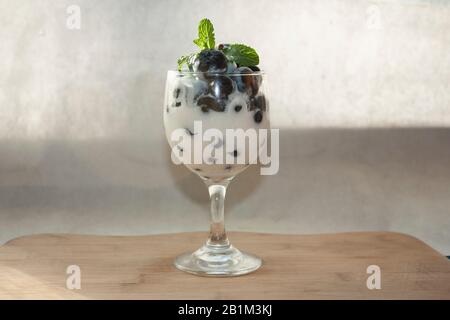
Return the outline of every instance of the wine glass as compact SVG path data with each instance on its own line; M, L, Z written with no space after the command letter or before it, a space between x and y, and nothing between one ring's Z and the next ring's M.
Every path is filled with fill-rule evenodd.
M227 187L234 177L256 161L266 141L258 136L260 129L269 129L268 105L266 100L265 83L265 75L262 71L250 72L248 70L244 73L211 73L180 71L169 71L167 75L164 110L164 124L167 138L172 149L172 161L181 162L204 181L208 189L211 201L211 222L209 238L204 245L195 252L182 254L175 259L175 266L180 270L198 275L209 276L234 276L246 274L259 268L262 263L261 258L242 252L230 244L225 231L224 222L224 204ZM258 139L251 141L252 132L256 133ZM245 144L237 144L238 139L245 139ZM235 135L227 135L231 130ZM255 143L257 151L255 155Z

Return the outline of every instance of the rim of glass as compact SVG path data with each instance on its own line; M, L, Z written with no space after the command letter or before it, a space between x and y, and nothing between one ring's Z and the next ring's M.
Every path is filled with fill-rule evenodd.
M212 75L233 76L243 76L241 75L250 76L255 76L259 75L261 76L267 74L262 70L258 71L254 71L250 73L246 73L228 72L206 72L190 71L186 71L170 70L169 69L168 74L181 75L191 75L189 76L203 75L207 74L208 75Z

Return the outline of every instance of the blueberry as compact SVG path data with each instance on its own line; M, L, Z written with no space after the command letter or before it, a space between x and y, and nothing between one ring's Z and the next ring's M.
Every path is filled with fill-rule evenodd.
M240 105L236 105L234 108L235 111L238 112L242 109L242 106Z
M227 68L227 60L225 56L221 51L213 49L206 49L201 51L196 59L194 63L194 71L205 72L218 73L222 73L226 72Z
M246 90L246 85L244 81L244 77L240 75L236 75L235 78L235 82L236 80L237 87L240 92L245 92ZM238 67L235 71L236 74L241 74L250 73L252 72L251 69L244 67Z
M236 71L237 65L235 62L228 62L227 64L227 68L226 72L229 73L234 73Z
M175 107L177 107L181 106L181 102L176 102L175 105Z
M254 110L259 109L256 99L257 98L252 97L249 102L248 109L249 111L253 111Z
M260 123L262 121L263 117L263 116L262 112L258 110L254 115L254 120L256 123Z
M256 98L257 104L261 111L265 112L267 108L267 103L264 95L261 95Z
M267 107L266 102L264 95L260 95L256 97L250 99L250 105L249 110L252 111L256 109L258 109L264 112L265 112Z
M224 107L218 100L211 96L206 95L200 96L197 101L197 105L201 107L202 112L207 112L211 110L218 112L222 112L225 110Z
M210 91L215 97L220 98L225 98L230 94L233 92L233 82L230 77L224 76L215 76L209 85Z
M258 78L259 76L252 74L253 72L250 68L246 67L240 67L235 70L236 73L240 73L241 75L236 76L236 82L238 89L240 92L244 92L251 96L255 96L257 93L259 89L259 84L260 82Z

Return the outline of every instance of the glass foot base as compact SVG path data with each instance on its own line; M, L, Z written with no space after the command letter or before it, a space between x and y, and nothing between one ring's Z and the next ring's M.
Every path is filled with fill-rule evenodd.
M205 245L193 253L186 253L179 256L175 259L175 266L180 270L193 274L201 276L211 276L222 277L243 275L257 270L262 265L262 260L258 257L242 252L230 245L225 246L205 244Z

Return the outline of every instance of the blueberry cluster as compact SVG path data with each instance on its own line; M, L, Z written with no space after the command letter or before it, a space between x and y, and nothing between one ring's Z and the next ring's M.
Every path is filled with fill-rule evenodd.
M260 71L257 66L246 67L237 65L236 63L228 61L226 56L221 50L211 49L205 49L198 54L193 64L196 80L203 83L196 85L197 89L193 97L194 104L199 107L203 113L216 112L225 112L230 95L237 91L246 96L247 110L253 112L253 120L257 123L263 122L263 114L266 110L266 101L264 95L258 93L262 80L261 75L255 75L255 71ZM173 94L176 99L184 92L182 88L176 87ZM240 112L244 106L241 105L234 105L234 112ZM174 106L176 107L182 105L177 101Z

